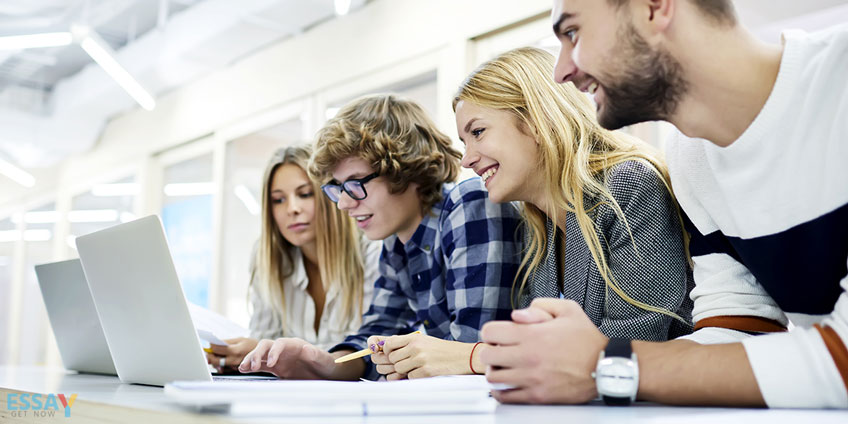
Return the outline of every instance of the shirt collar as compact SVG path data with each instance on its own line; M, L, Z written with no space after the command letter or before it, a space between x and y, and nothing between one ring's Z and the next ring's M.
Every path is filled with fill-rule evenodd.
M299 248L292 248L292 260L293 272L291 276L292 285L299 290L306 291L308 284L308 279L303 262L303 254Z
M444 183L441 188L442 195L440 200L433 205L429 211L425 215L415 232L406 245L407 253L413 249L417 249L427 254L432 254L436 244L436 239L439 232L439 225L440 217L447 201L449 192L456 185L453 183Z
M419 250L427 254L432 254L436 244L436 239L439 232L439 219L448 199L448 195L455 185L454 183L444 183L441 188L442 198L435 204L430 209L425 215L411 238L405 245L401 243L396 234L387 237L384 242L388 251L397 254L408 253L415 249Z

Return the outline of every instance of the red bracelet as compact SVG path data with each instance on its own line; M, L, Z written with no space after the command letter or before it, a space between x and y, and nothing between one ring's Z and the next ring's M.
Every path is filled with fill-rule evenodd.
M477 374L477 373L473 368L473 355L474 351L478 345L482 343L483 342L477 342L472 348L471 353L469 359L469 367L472 372L472 374Z

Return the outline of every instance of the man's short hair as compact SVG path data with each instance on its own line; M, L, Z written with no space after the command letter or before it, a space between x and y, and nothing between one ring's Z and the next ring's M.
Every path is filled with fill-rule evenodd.
M323 183L330 180L333 169L343 160L350 157L360 158L369 163L373 170L386 179L391 193L399 193L405 191L411 183L417 183L419 197L425 211L441 199L441 188L444 183L455 181L459 173L461 153L453 147L451 139L439 131L423 109L415 102L392 95L381 94L362 97L346 105L319 131L309 169L310 176Z
M735 10L731 0L687 0L694 4L699 10L714 22L721 25L735 24L737 20ZM631 0L608 0L609 3L616 7L620 7Z

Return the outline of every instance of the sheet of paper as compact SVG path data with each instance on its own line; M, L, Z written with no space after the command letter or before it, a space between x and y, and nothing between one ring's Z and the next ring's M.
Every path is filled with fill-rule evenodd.
M204 330L198 328L197 331L198 335L202 341L205 341L211 344L221 345L225 346L229 344L219 338L214 334L208 331Z
M210 343L216 344L227 345L222 340L240 337L248 337L249 331L221 315L200 306L188 302L189 310L194 324L200 338Z

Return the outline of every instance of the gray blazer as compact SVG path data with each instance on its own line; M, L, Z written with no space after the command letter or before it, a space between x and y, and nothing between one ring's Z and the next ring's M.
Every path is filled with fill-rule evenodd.
M565 252L561 252L562 234L549 218L547 221L547 243L543 259L539 266L530 276L525 290L521 293L519 304L524 307L537 297L561 297L573 300L580 304L591 320L605 336L654 341L668 340L692 332L691 315L693 303L688 294L694 285L691 267L684 252L683 235L674 201L660 179L648 164L632 159L612 167L607 173L605 183L621 209L632 233L632 240L624 222L620 220L611 206L603 203L590 212L610 270L619 287L629 296L642 302L674 312L686 320L686 324L663 314L644 310L628 303L605 284L579 229L575 215L569 212L566 217ZM587 196L584 200L587 206L597 204L598 200Z

